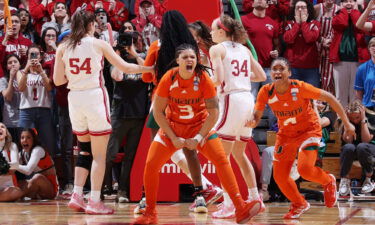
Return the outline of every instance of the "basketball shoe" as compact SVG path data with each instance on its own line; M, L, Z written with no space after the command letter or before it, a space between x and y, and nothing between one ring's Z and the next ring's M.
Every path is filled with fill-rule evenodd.
M218 200L223 196L223 192L221 188L220 188L215 185L207 185L207 189L204 190L200 192L204 198L207 207L208 206L212 204ZM195 204L195 200L189 207L189 211L193 212L196 207ZM195 192L195 194L193 196L197 194Z
M334 175L333 174L329 174L331 180L328 184L324 186L324 200L326 207L330 207L328 208L334 207L337 201L337 192L336 179Z
M148 211L150 210L146 210L144 214L135 219L134 223L132 224L157 224L158 222L157 214L155 210L154 210L150 212Z
M310 204L306 201L302 204L301 205L292 203L291 205L288 213L284 215L284 219L297 219L305 212L310 209Z
M237 223L242 224L247 223L251 218L255 216L260 212L261 208L261 201L259 200L254 200L250 202L245 202L245 203L244 207L240 209L236 209L236 213L235 214Z
M218 205L217 206L219 210L215 212L212 213L212 218L221 219L228 219L235 218L235 208L232 202L229 206L224 204L225 203L221 203Z
M193 211L196 213L207 213L208 211L205 200L203 197L204 196L197 196L194 203L195 206Z
M137 205L134 210L134 214L143 214L145 212L146 206L146 199L144 196Z
M68 207L76 211L81 212L85 211L86 207L83 196L78 195L77 193L73 193L70 200L68 204Z
M99 215L107 215L112 214L114 213L114 209L107 207L106 207L102 201L95 202L90 199L88 199L88 203L85 210L86 214Z

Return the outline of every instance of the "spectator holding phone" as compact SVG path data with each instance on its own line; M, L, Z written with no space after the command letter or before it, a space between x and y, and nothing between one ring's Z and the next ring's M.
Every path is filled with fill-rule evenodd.
M23 71L17 73L17 80L19 85L19 89L21 93L19 126L25 128L35 128L39 131L39 135L42 143L54 157L56 145L54 130L52 126L52 120L51 107L52 103L50 91L52 90L53 86L51 81L42 67L41 60L41 51L39 47L34 45L29 48L27 65Z
M108 14L105 10L104 8L99 8L95 10L95 21L98 23L99 39L103 40L109 43L110 43L110 34L107 26L108 20ZM118 32L114 31L113 30L112 35L113 40L116 40L118 36Z

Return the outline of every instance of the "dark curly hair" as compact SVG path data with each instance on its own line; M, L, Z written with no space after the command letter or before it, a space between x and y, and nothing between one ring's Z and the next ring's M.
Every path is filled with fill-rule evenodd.
M196 49L198 49L197 43L188 28L186 20L180 12L175 10L171 10L166 12L163 16L161 29L160 30L160 38L161 44L160 49L158 53L158 58L156 62L156 73L157 81L159 81L166 72L173 67L177 66L175 62L175 54L177 47L183 44L188 44L192 45Z
M212 41L211 33L210 35L210 29L206 24L201 21L198 20L193 23L189 24L188 27L196 32L199 37L203 40L203 43L207 49L207 50L210 49L211 45L212 46L216 44Z

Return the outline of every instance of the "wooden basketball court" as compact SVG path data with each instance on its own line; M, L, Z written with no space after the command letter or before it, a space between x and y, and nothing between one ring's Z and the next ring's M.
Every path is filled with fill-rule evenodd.
M30 224L41 225L46 224L93 225L119 225L132 223L134 218L133 211L136 203L126 204L118 204L111 202L107 202L106 204L117 209L114 215L93 216L80 213L76 213L67 208L67 200L60 201L37 201L13 203L0 203L0 224ZM311 202L311 209L307 212L298 220L283 220L282 217L288 210L288 203L270 203L266 204L267 208L265 212L253 218L249 224L256 224L260 225L273 224L306 224L317 225L322 224L326 225L357 224L375 224L375 202L339 202L338 207L332 208L327 208L320 202ZM208 214L188 213L188 203L176 203L174 204L160 204L156 207L159 213L159 224L235 224L233 219L224 220L212 219L210 215L216 209L216 205L210 206Z

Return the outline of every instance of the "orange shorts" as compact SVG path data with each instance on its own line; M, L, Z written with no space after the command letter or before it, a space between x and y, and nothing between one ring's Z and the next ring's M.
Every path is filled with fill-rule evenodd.
M293 161L296 159L298 151L310 147L315 147L315 146L319 147L319 145L321 138L321 130L317 131L310 131L295 137L290 137L277 134L274 151L274 156L275 160L279 160L280 161L282 160ZM318 149L317 147L316 150Z
M57 196L59 186L58 184L57 177L58 176L54 175L50 174L52 175L45 175L47 179L51 182L54 187L54 195Z

